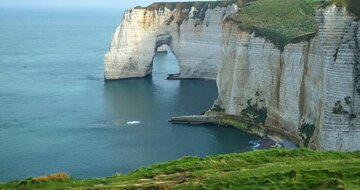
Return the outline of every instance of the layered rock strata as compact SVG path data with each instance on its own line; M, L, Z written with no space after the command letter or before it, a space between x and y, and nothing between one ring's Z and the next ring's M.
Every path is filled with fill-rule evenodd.
M224 18L228 15L237 11L237 6L235 5L224 7L202 7L198 9L195 7L187 7L173 10L163 7L157 9L137 8L132 9L125 12L123 21L114 34L111 44L110 50L105 56L105 79L119 79L135 77L142 77L151 74L152 70L152 62L156 52L157 48L163 45L168 45L177 58L179 63L181 78L192 78L215 79L221 62L222 24Z
M235 116L250 118L253 122L245 128L256 126L290 137L300 146L310 147L314 149L348 151L360 149L360 55L359 50L360 37L359 20L347 12L345 8L331 6L316 11L316 18L319 23L319 31L312 40L289 44L281 51L274 46L271 42L239 28L239 24L226 19L227 15L237 11L237 5L222 7L217 7L199 10L194 7L187 9L176 9L172 10L165 7L153 10L145 9L133 9L125 13L124 20L115 33L112 41L110 50L105 57L105 79L118 79L134 77L140 77L150 74L152 69L152 60L158 47L167 44L179 60L180 72L179 78L196 78L217 79L219 95L210 114L212 119L217 111L222 118L230 117L226 120L231 124L231 119ZM201 118L201 123L207 119ZM211 123L217 123L211 119Z
M317 11L316 18L320 25L318 34L311 40L287 45L282 53L272 43L241 30L236 23L229 22L225 23L223 28L222 63L217 80L219 92L219 97L216 102L216 106L223 108L225 113L233 115L244 115L254 119L257 123L275 127L286 133L290 133L299 137L301 146L306 146L315 149L350 151L360 149L360 109L358 81L359 47L359 23L342 8L332 6Z

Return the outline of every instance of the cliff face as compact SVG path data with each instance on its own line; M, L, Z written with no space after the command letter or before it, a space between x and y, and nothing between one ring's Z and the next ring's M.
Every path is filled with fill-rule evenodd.
M112 39L110 50L105 56L105 79L118 79L134 77L142 77L152 73L152 61L158 47L162 45L168 45L176 56L179 62L181 78L196 78L215 79L221 62L222 22L227 15L237 11L237 5L218 7L213 8L207 7L203 7L197 8L192 6L170 10L166 7L155 8L136 8L125 12L124 19L120 26L117 29Z
M289 132L298 137L300 144L317 149L336 150L347 151L360 149L360 127L358 79L359 71L359 22L354 21L353 17L349 16L345 9L338 8L333 6L317 11L316 17L320 25L319 31L316 37L311 40L285 46L284 52L280 52L273 44L246 32L240 30L236 23L228 22L224 24L222 50L222 63L217 80L219 92L219 97L215 104L225 109L225 113L235 115L245 115L254 119L259 123L275 127L287 133Z
M158 47L165 44L169 46L178 59L180 67L180 78L198 78L217 79L219 94L214 106L225 114L232 115L245 116L253 119L260 125L273 127L285 134L295 137L300 145L315 149L348 151L360 149L360 55L359 51L360 37L360 23L344 9L332 6L316 11L316 18L320 26L317 35L309 41L287 44L282 52L271 42L239 28L239 24L224 18L238 10L237 5L200 9L195 7L171 9L166 7L154 9L136 8L126 12L122 24L117 28L112 41L110 50L105 57L105 79L119 79L133 77L141 77L151 73L152 67L152 60Z

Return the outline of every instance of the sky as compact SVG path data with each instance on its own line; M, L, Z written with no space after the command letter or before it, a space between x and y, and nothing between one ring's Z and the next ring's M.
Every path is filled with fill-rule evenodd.
M148 5L156 1L153 0L0 0L0 7L98 7L103 8L107 7L118 8L129 8L134 7L139 5L144 6ZM188 0L162 0L164 1L168 2L175 1L190 1ZM161 1L161 0L157 0L157 1Z

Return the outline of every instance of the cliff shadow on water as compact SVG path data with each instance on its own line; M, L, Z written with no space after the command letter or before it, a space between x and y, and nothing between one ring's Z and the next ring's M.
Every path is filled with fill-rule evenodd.
M260 138L256 136L247 134L233 128L227 128L214 126L202 125L197 127L181 126L169 123L168 119L176 115L193 114L201 114L210 107L217 96L217 90L215 80L167 80L168 73L175 73L179 72L179 67L175 55L168 50L166 54L163 50L161 53L157 53L153 61L153 73L143 78L135 78L123 80L109 80L105 81L104 94L105 101L110 120L107 122L114 127L122 131L118 138L128 141L132 145L135 152L141 149L146 159L140 161L141 165L146 165L156 162L174 159L186 155L190 155L205 156L209 154L215 154L246 151L252 150L258 145ZM132 150L125 155L133 155ZM123 147L124 145L119 144L119 148ZM138 162L134 157L133 162ZM136 139L134 143L132 139Z
M150 77L126 80L103 81L103 67L100 63L107 48L108 38L119 18L119 10L83 11L75 10L23 10L1 10L0 39L5 48L0 48L1 59L0 96L0 181L5 181L56 172L63 171L74 177L80 178L110 176L117 172L126 173L139 167L179 158L186 155L202 156L216 154L238 152L252 150L252 142L260 139L233 129L224 128L175 126L167 121L171 116L186 114L199 114L211 106L217 95L216 85L214 81L191 81L165 80L169 73L179 73L178 63L172 54L161 54L154 59L154 71ZM26 27L28 32L24 33L23 27L18 27L19 24ZM151 49L152 56L154 52L154 45Z

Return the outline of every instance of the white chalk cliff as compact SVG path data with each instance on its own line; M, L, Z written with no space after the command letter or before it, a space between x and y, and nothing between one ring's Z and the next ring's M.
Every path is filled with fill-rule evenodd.
M246 31L242 31L237 24L224 19L230 14L237 11L238 7L234 5L223 7L208 8L204 11L203 16L194 15L200 11L193 7L189 10L172 10L165 8L150 10L143 8L136 8L126 12L123 21L114 34L110 49L105 58L105 79L121 79L133 77L142 77L152 73L152 60L158 47L165 44L169 46L177 58L180 66L180 78L196 78L217 79L219 96L215 103L217 107L223 108L225 114L234 115L244 115L253 119L261 125L274 127L286 134L297 137L299 145L321 150L338 150L343 151L360 150L360 36L360 23L343 8L331 6L318 10L315 16L320 25L317 35L309 41L289 44L281 52L270 42Z
M150 10L143 8L135 8L125 12L123 21L114 34L111 44L110 50L105 56L105 79L119 79L135 77L142 77L152 73L152 61L158 47L164 45L168 45L177 58L180 66L180 78L194 78L215 79L221 62L222 24L223 19L229 14L237 11L237 5L227 7L216 7L202 12L194 7L190 9L176 10L178 9L170 10L165 7L160 9ZM195 13L200 15L193 15Z

